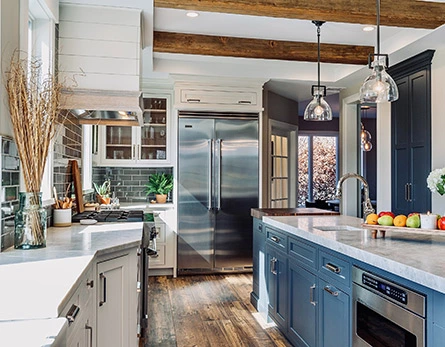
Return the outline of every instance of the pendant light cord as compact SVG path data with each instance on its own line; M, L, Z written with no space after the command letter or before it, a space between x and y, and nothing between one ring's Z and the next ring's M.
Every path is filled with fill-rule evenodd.
M317 36L318 54L318 65L317 63L318 69L318 90L320 90L320 28L321 24L319 23L315 25L317 25Z
M380 53L380 0L376 0L377 16L377 57L379 57Z

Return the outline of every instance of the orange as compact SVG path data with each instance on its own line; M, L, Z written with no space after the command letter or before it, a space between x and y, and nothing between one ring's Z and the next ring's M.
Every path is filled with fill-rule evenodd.
M394 226L400 227L404 227L406 226L406 222L407 218L405 215L401 214L402 215L398 215L395 217L393 222Z
M373 214L369 214L366 219L366 224L375 225L379 224L378 223L377 221L378 219L378 215L374 213Z

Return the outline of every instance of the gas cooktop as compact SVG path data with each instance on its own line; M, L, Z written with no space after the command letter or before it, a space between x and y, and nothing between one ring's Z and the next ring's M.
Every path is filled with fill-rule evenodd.
M79 222L84 219L93 219L99 222L142 222L144 219L144 210L103 210L101 211L86 211L72 216L72 222Z

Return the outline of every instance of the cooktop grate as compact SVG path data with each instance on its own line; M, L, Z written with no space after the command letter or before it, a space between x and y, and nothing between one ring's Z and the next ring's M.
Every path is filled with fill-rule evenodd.
M87 211L77 214L72 217L72 222L79 222L83 219L93 219L99 222L142 222L144 219L144 210L103 210L101 211Z

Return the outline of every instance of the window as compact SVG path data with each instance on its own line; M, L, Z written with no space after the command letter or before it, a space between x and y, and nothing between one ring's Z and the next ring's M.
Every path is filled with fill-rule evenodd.
M298 203L299 206L305 206L306 200L310 201L321 200L331 200L335 199L335 193L338 171L338 134L332 135L331 134L321 135L304 134L300 133L298 140L298 182L299 186Z

